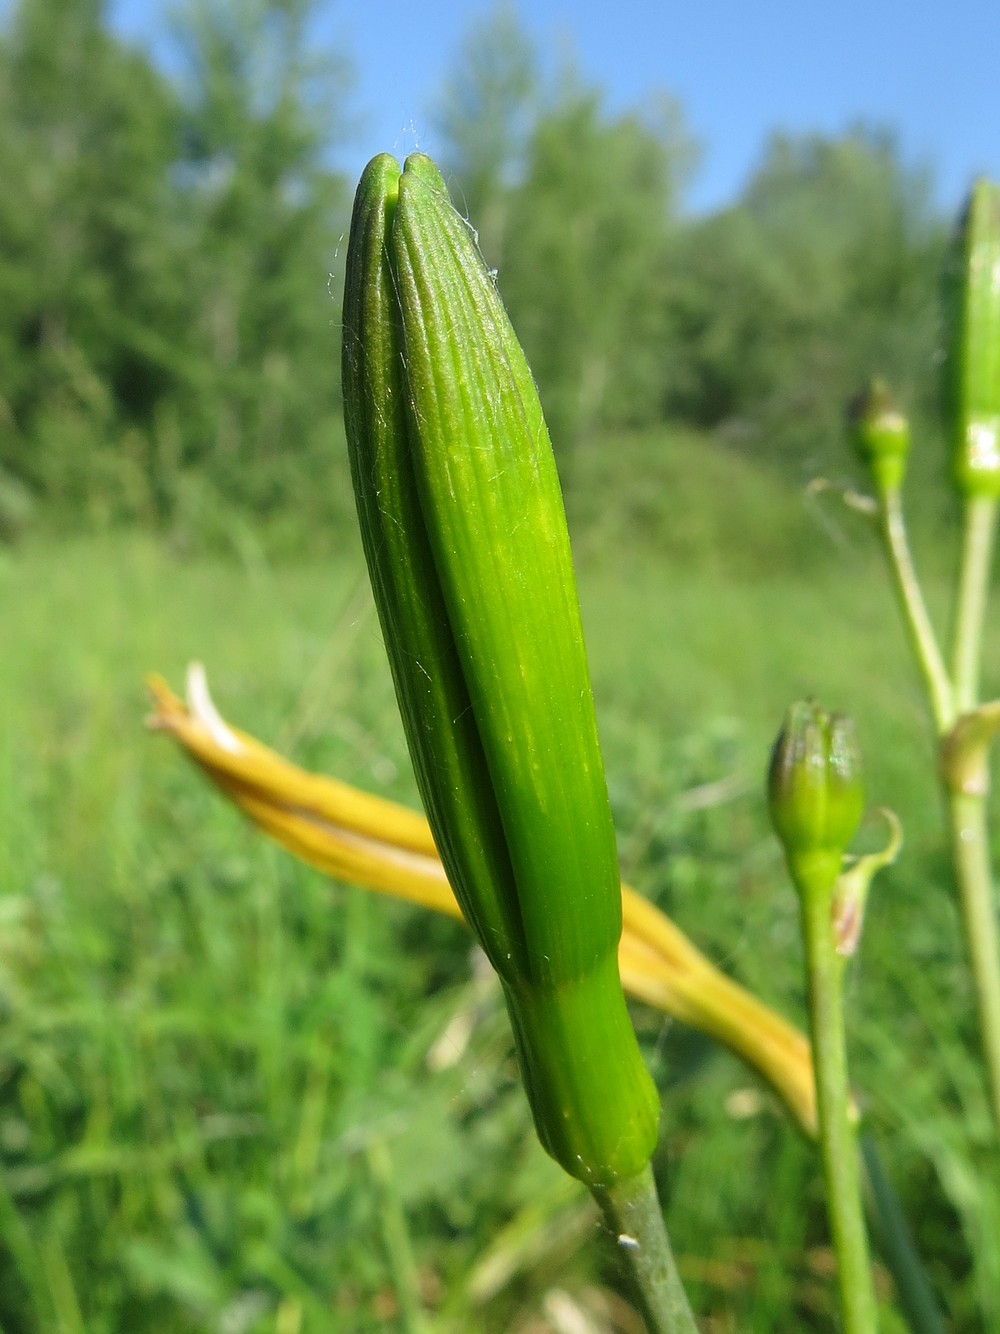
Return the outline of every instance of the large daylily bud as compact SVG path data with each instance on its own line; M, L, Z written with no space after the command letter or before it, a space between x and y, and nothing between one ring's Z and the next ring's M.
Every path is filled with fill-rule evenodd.
M549 439L531 374L469 227L453 208L439 174L427 158L414 154L401 172L391 156L372 160L357 191L348 256L343 338L345 417L363 541L409 746L434 837L463 913L503 981L525 1083L542 1143L567 1170L594 1185L641 1171L655 1143L659 1101L641 1060L621 989L616 960L621 914L615 841L599 747L563 505Z
M947 274L947 309L946 320L948 387L954 435L954 469L960 491L968 497L1000 497L1000 188L983 178L974 185L958 228Z

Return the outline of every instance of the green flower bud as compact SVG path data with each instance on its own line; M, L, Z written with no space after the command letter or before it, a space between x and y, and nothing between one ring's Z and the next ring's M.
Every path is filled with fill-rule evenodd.
M975 183L959 224L946 277L948 394L954 434L954 468L959 489L966 497L1000 497L1000 188L983 178Z
M654 1148L660 1103L640 1057L618 976L616 954L622 923L617 861L562 501L549 439L530 371L469 227L452 207L441 178L428 159L414 154L401 172L391 156L374 158L358 185L348 254L343 339L345 419L362 537L410 752L437 846L464 914L503 983L526 1087L542 1143L567 1170L594 1186L639 1172Z
M848 422L852 442L859 456L869 469L877 491L881 493L900 488L904 479L910 444L909 423L896 404L884 380L876 378L851 401L848 410Z
M799 702L792 704L772 752L769 776L769 802L772 824L799 884L812 877L797 875L796 871L815 870L830 889L840 872L842 857L858 828L865 804L860 757L853 722L843 714L828 714L811 702Z

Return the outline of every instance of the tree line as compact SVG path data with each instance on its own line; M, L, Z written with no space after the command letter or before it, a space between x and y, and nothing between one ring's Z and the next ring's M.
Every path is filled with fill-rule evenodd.
M336 530L349 511L339 406L339 268L353 185L330 167L331 148L349 137L348 60L310 45L311 0L188 0L175 12L173 53L165 68L114 35L100 0L15 0L0 36L0 527L11 536L31 512L61 529L129 522L169 529L178 539L205 543L245 525L293 545ZM873 370L888 374L913 412L932 423L936 409L937 286L946 227L934 209L928 175L904 164L891 135L859 127L838 137L774 135L735 204L707 217L684 214L684 186L695 155L679 106L667 97L618 115L570 70L548 79L513 10L502 6L470 30L434 110L440 158L456 200L473 221L538 380L566 484L572 489L576 461L610 432L677 423L703 428L722 447L806 474L828 466L839 444L842 402Z

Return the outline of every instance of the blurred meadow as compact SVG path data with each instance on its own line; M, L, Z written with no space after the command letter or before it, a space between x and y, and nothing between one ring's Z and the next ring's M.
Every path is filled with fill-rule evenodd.
M338 393L340 265L352 185L325 167L326 122L343 102L341 73L305 50L303 4L198 0L179 11L176 80L112 36L91 0L19 0L0 32L0 974L0 1331L4 1334L314 1334L398 1330L405 1334L641 1334L589 1202L538 1147L519 1087L503 1005L460 926L309 871L247 827L169 743L144 731L144 675L155 669L179 689L188 661L202 660L224 716L306 767L417 805L353 517ZM893 379L918 436L908 503L933 613L946 620L954 543L934 364L938 278L948 222L933 211L927 179L903 167L888 134L774 138L741 199L720 214L688 219L679 204L690 148L676 106L614 115L578 80L542 91L531 46L506 9L472 32L440 101L448 180L474 223L538 378L564 480L623 872L721 966L798 1024L806 1022L796 903L767 821L763 782L769 746L790 700L808 694L857 718L872 802L896 809L907 835L900 862L876 882L861 953L848 977L853 1074L872 1131L954 1334L1000 1330L1000 1161L991 1129L935 782L934 746L869 523L839 493L863 483L841 437L843 401L875 369ZM726 1051L639 1005L633 1015L665 1107L657 1173L682 1271L706 1332L833 1331L837 1321L818 1158L763 1086ZM987 632L985 692L1000 689L1000 634ZM905 1329L880 1268L886 1334Z

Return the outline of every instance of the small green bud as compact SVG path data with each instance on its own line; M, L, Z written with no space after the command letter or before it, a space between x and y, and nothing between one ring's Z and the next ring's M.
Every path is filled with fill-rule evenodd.
M841 859L858 828L864 808L864 792L861 774L861 761L853 722L843 714L828 714L811 701L793 703L772 752L769 776L769 802L772 824L793 870L814 864L828 873L830 886L840 873Z
M959 223L946 275L947 374L949 406L952 419L955 476L960 492L967 497L1000 498L1000 188L982 178L975 183Z
M857 453L869 469L877 491L881 493L898 489L903 483L910 446L909 423L893 399L886 382L880 378L875 378L849 402L848 422L851 439Z
M371 161L358 187L348 249L343 344L345 422L362 537L411 757L438 850L463 913L502 981L526 1088L541 1142L567 1171L596 1186L639 1173L655 1146L660 1102L640 1057L616 967L622 917L615 839L600 751L564 511L552 451L532 375L467 223L454 211L437 168L422 154L409 157L403 171L385 154Z

